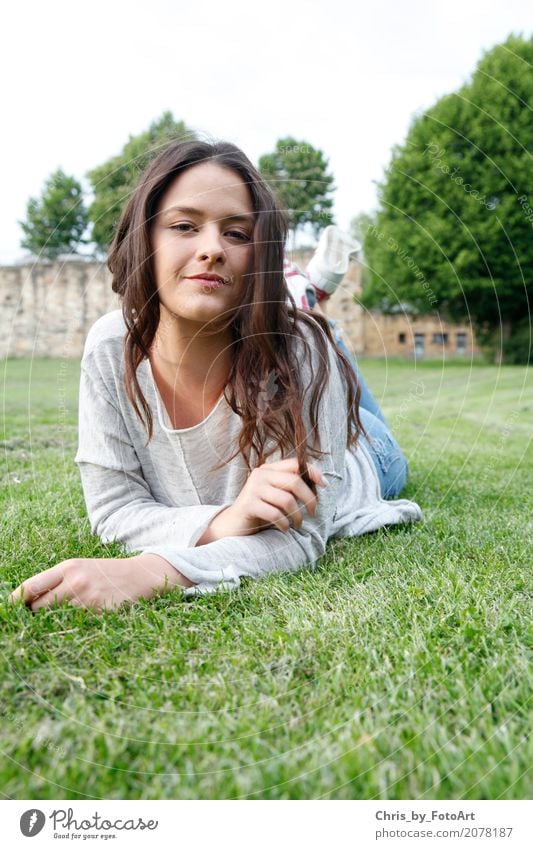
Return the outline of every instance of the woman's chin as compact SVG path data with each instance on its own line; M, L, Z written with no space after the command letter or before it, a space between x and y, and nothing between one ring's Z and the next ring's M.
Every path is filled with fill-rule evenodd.
M181 304L172 304L171 302L161 303L160 308L161 319L167 319L175 323L182 323L186 325L198 325L202 326L209 323L212 328L215 326L217 319L223 321L228 319L228 306L207 296L201 299L200 303L193 304L189 303L185 306Z

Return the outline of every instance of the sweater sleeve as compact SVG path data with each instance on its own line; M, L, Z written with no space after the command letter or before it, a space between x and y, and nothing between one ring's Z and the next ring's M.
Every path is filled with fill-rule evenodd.
M197 505L182 507L172 507L156 502L143 475L140 463L128 432L116 398L111 398L103 380L99 379L97 370L88 371L82 364L79 401L79 440L75 461L79 467L85 500L92 532L96 534L105 542L120 541L132 552L164 542L175 550L194 546L216 515L227 507L229 503L214 505Z
M241 576L256 578L275 571L294 570L306 565L313 565L324 553L331 531L346 470L347 408L346 387L334 348L328 343L329 368L330 372L318 408L318 424L321 450L330 453L313 462L322 472L328 483L326 488L318 488L318 504L314 518L304 511L304 520L300 528L283 532L275 528L265 530L251 536L227 537L205 545L184 550L161 540L160 545L143 547L143 553L159 554L196 585L183 591L187 595L210 592L219 589L233 589L239 586ZM304 400L304 421L310 432L308 387ZM314 376L321 364L314 362Z

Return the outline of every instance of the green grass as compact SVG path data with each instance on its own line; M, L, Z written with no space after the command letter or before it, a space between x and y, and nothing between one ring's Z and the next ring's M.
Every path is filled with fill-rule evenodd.
M526 368L433 363L365 362L362 367L410 459L411 477L404 494L422 505L425 522L331 543L316 569L244 582L238 591L185 601L178 592L104 616L60 606L37 614L5 602L8 592L27 577L68 557L116 555L120 548L102 545L90 534L75 464L78 363L8 361L1 370L5 389L1 503L2 733L0 783L5 797L22 799L147 798L516 799L530 797L529 679L527 630L530 619L531 501L531 383L526 394Z

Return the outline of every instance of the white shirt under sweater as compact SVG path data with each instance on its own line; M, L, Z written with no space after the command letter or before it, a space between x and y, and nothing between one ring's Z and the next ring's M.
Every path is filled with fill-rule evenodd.
M359 443L355 450L346 450L346 391L334 349L329 345L330 376L320 403L318 422L322 449L331 453L314 461L328 481L328 488L317 487L318 505L314 518L305 511L302 527L283 532L273 527L250 536L228 537L195 548L195 544L215 516L236 500L249 474L241 454L215 472L210 469L235 451L242 421L222 396L205 420L190 428L174 430L154 381L149 360L143 360L137 371L140 386L153 412L153 436L147 446L147 433L126 395L123 377L123 342L125 327L120 309L101 317L91 328L86 341L82 363L79 406L79 445L75 460L79 467L91 529L105 542L120 541L130 553L137 552L159 554L196 585L183 591L188 595L224 588L237 588L242 576L258 577L277 570L292 570L315 563L324 553L329 538L356 536L388 525L421 519L420 506L407 500L384 500L380 497L378 476L366 448ZM301 340L297 342L300 350L294 360L307 386L311 373ZM308 408L310 391L305 393L303 405L304 421L309 426ZM318 354L313 345L314 369L317 373ZM283 459L278 451L268 462ZM305 337L313 343L308 330Z

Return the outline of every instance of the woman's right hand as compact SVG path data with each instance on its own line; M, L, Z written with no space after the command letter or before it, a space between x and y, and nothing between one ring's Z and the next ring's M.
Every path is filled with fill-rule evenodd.
M317 504L317 497L298 473L298 461L295 457L276 462L266 463L253 469L235 502L214 518L196 545L202 545L227 536L252 535L269 527L275 527L286 533L291 527L299 529L303 521L303 513L298 502L302 502L310 515L315 516ZM308 463L308 473L311 480L319 486L328 486L318 467Z

